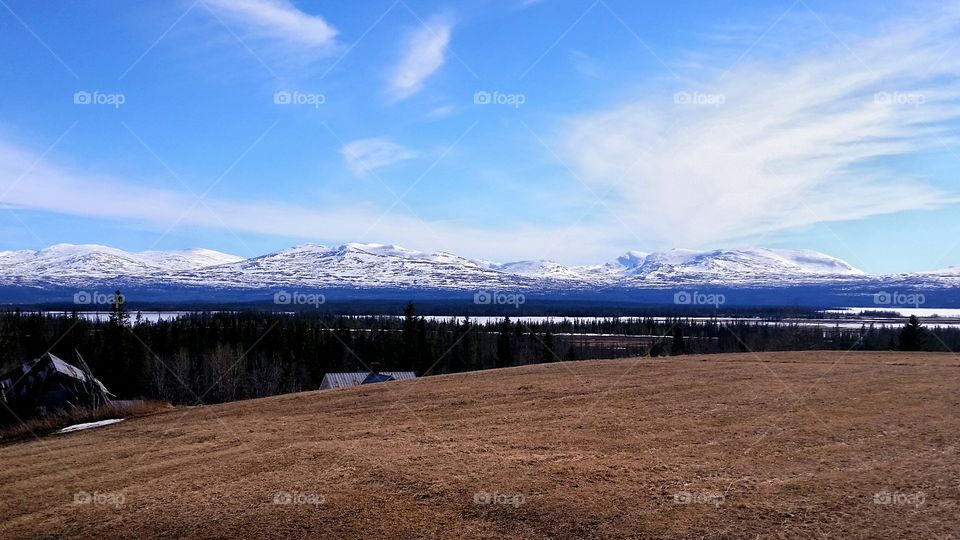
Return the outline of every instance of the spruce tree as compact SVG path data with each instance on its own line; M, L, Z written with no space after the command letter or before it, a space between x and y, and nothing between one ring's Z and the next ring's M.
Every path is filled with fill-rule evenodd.
M400 362L404 369L414 369L419 362L420 358L420 353L417 346L418 344L416 312L413 302L408 302L404 312L404 316L402 332L402 347L403 357Z
M130 317L129 312L126 306L125 297L118 289L114 294L112 299L111 306L110 323L114 325L126 327L130 326Z
M508 367L513 365L514 361L513 326L510 321L509 317L505 317L501 324L497 344L496 367Z
M908 322L901 331L899 337L899 349L902 351L920 351L924 349L925 335L925 330L915 315L911 315Z
M672 356L681 355L686 353L683 330L679 323L674 329L670 353Z
M543 336L541 344L541 354L542 362L554 362L557 358L555 351L555 342L553 334L548 330Z
M464 361L466 371L470 371L483 369L481 358L480 342L478 332L474 331L474 326L471 322L469 316L466 316L463 325L463 331L466 335L461 342L462 348L462 354Z

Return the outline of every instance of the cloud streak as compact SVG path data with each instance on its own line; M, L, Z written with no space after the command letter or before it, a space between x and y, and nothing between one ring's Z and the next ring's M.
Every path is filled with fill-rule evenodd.
M378 169L418 157L417 153L386 138L377 137L375 138L361 139L345 144L341 150L341 153L345 159L350 170L357 176L363 176Z
M333 45L338 32L320 16L311 15L299 10L288 0L204 0L205 4L219 15L223 15L227 21L242 28L252 37L295 46L313 48L325 48Z
M932 20L912 22L875 38L836 44L828 53L745 64L703 85L653 94L571 120L560 137L577 177L598 193L610 192L609 204L620 222L660 245L701 247L743 238L756 238L818 223L859 219L908 210L926 210L957 202L958 197L896 170L895 159L940 151L953 141L943 123L960 118L960 56L944 54L957 37L958 17L954 12Z
M312 241L397 243L410 248L427 251L442 250L479 258L499 257L506 260L544 253L544 246L554 246L563 240L585 245L584 256L598 258L610 255L590 240L601 236L600 229L581 226L553 228L519 224L472 226L461 222L422 218L398 207L390 211L371 203L324 207L320 202L308 205L266 200L243 200L207 197L200 204L192 194L174 190L153 188L107 176L80 174L39 160L37 155L0 141L0 213L6 206L15 210L30 210L102 220L118 220L128 227L136 225L162 233L171 228L190 231L200 228L211 230L228 230L238 235L257 234Z
M435 17L434 19L415 28L407 37L402 47L403 52L399 62L392 72L389 80L388 91L389 101L396 102L409 98L423 89L426 80L438 70L445 63L447 47L450 41L453 25L446 17Z

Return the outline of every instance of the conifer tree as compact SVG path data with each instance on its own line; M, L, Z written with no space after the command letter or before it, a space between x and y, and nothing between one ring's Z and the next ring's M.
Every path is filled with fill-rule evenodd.
M496 367L508 367L513 365L514 360L513 325L508 317L505 317L500 326L497 344Z
M673 356L685 354L686 350L684 339L683 328L679 324L674 327L670 354Z
M925 330L915 315L911 315L908 322L901 331L899 337L899 349L903 351L919 351L923 350L925 341Z
M557 356L555 352L555 340L552 332L548 330L543 336L541 343L541 362L553 362L557 360Z

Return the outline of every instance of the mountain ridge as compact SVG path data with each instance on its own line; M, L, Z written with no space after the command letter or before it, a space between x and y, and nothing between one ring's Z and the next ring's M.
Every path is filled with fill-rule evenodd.
M679 249L653 253L630 251L615 260L596 265L566 266L550 260L529 260L500 263L467 258L448 252L421 252L390 244L349 243L334 247L309 242L258 256L247 258L202 248L180 250L131 252L96 244L58 244L39 250L0 251L0 285L44 287L55 286L77 287L114 281L129 285L257 289L285 286L311 288L385 288L455 290L502 289L533 290L588 290L592 288L661 288L697 284L721 286L773 286L859 283L880 279L899 282L925 278L941 285L960 281L960 274L954 270L872 276L840 259L811 250L757 248L698 251Z

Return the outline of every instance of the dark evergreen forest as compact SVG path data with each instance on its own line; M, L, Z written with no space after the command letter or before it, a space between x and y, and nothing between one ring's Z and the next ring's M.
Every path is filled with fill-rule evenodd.
M417 315L415 305L409 305L403 317L339 316L299 313L241 312L197 313L166 321L146 321L119 305L107 321L90 321L76 313L64 316L13 311L0 313L0 367L3 371L48 351L72 363L78 351L105 385L118 397L160 399L179 404L213 403L317 389L326 371L414 371L421 376L548 362L644 356L797 350L916 350L943 351L960 349L960 330L953 328L926 328L915 320L902 328L861 327L856 330L759 321L727 323L679 318L632 318L604 320L568 320L550 323L523 323L504 318L494 323L478 325L465 316L455 321L431 320Z

